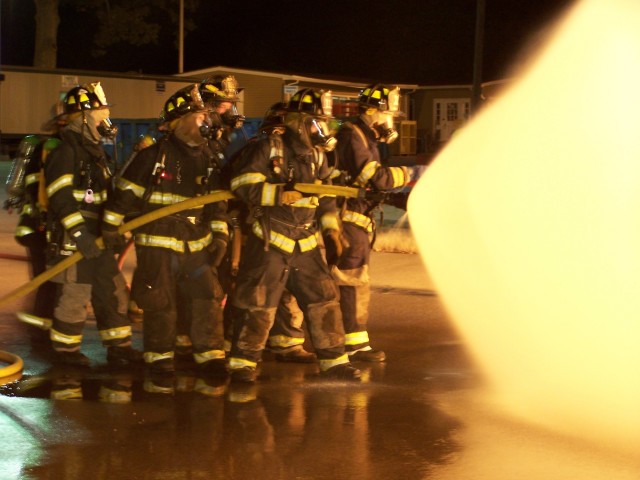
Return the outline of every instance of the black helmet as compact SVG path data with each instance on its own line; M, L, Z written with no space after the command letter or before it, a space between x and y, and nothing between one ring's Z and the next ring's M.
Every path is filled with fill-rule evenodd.
M238 95L242 89L238 88L238 84L235 78L230 75L224 77L219 75L214 77L210 77L201 82L199 88L200 94L203 100L207 104L213 104L217 102L236 102L239 100Z
M173 94L165 103L161 116L161 122L170 122L192 112L198 112L207 110L204 104L198 88L198 84L194 83L182 88Z
M104 92L99 82L74 87L68 91L63 100L64 109L64 113L69 114L79 112L86 110L93 110L109 108Z
M322 99L323 94L320 92L310 88L300 90L294 94L286 105L286 111L293 113L301 113L319 117L330 116L330 112L325 112L325 110Z
M375 108L382 111L398 111L399 103L399 90L397 87L393 89L381 84L373 84L363 89L360 93L358 100L361 109Z
M268 134L279 128L285 128L285 117L287 110L287 104L283 102L277 102L269 107L266 112L262 121L259 127L260 132Z

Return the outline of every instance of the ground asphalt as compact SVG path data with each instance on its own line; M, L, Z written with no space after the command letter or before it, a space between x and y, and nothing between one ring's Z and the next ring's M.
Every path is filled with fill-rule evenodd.
M371 263L372 297L369 333L374 347L386 351L387 361L375 364L357 363L363 374L362 382L329 381L318 376L318 366L276 362L268 351L261 362L258 382L252 386L235 386L225 378L200 376L190 362L181 362L175 380L160 383L141 368L110 369L91 316L85 328L83 350L93 361L89 370L55 367L48 352L31 341L28 327L16 320L16 311L30 309L32 294L0 306L0 350L21 357L25 368L13 377L0 378L0 421L0 480L29 479L145 479L300 479L365 480L400 479L569 479L636 478L635 472L607 458L596 457L590 449L505 417L482 401L486 386L482 375L471 360L463 340L448 317L434 285L417 254L373 252ZM24 249L12 239L17 214L0 211L0 297L30 280ZM122 270L128 280L135 265L135 255L130 255ZM141 348L142 322L134 321L134 343Z

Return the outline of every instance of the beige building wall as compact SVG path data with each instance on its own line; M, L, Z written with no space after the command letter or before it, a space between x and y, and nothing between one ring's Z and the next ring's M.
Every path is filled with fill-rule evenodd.
M127 119L134 118L145 119L158 118L166 100L173 92L190 83L193 79L180 80L173 77L118 76L101 73L59 72L61 73L39 72L29 69L14 69L3 67L4 81L0 82L0 132L5 135L43 133L41 124L53 117L55 102L76 85L97 81L101 82L108 101L111 105L111 119Z

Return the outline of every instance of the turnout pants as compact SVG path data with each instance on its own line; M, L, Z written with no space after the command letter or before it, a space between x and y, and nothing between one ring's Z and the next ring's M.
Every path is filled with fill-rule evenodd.
M82 259L52 279L57 284L56 299L53 318L53 323L50 333L53 348L57 351L79 351L82 340L82 334L86 320L88 303L91 302L95 315L97 325L103 344L107 346L125 346L131 344L131 325L127 315L128 293L125 280L117 265L112 250L104 250L101 256L93 259Z
M369 264L371 247L368 233L362 228L347 222L343 222L343 234L349 243L350 248L346 249L336 265L332 270L332 274L340 290L340 305L344 324L345 336L345 347L347 351L355 351L370 345L367 329L369 314L370 295Z
M136 251L138 264L132 284L132 296L143 311L143 337L145 362L150 363L160 360L174 357L174 352L178 311L178 302L187 302L189 305L181 305L182 310L188 308L191 320L189 334L193 347L193 356L197 363L224 358L222 312L221 302L223 297L222 289L216 275L208 262L208 255L206 251L179 253L167 249L150 247L138 247Z
M243 315L235 318L230 363L230 368L255 367L260 359L274 321L285 288L294 296L305 315L311 341L323 370L349 361L344 351L344 332L339 303L339 294L318 247L302 253L297 245L292 254L287 254L274 247L264 251L264 241L251 234L248 240L245 253L242 258L233 302L236 307L244 311Z

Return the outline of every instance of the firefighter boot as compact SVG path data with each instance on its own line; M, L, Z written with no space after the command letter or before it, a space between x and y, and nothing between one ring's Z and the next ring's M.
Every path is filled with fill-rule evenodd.
M55 356L55 361L60 364L72 366L85 367L90 366L90 359L78 350L74 351L56 351Z
M322 376L329 378L344 380L349 380L360 381L362 374L360 370L356 368L350 363L344 363L332 367L326 370L321 372Z
M365 348L351 352L347 352L351 361L376 362L384 362L386 358L385 352L381 350L374 350L370 347L365 347Z
M286 352L275 353L275 359L280 362L299 363L315 363L317 359L315 354L307 351L302 348L297 348L295 349L286 351Z
M110 346L107 350L107 361L109 365L116 367L122 367L137 363L141 363L143 360L143 353L134 349L130 346Z
M257 371L255 367L250 367L247 366L240 368L230 370L231 382L238 383L254 383L257 378Z

